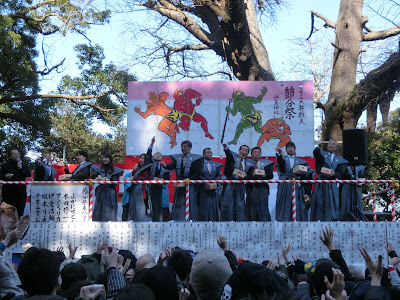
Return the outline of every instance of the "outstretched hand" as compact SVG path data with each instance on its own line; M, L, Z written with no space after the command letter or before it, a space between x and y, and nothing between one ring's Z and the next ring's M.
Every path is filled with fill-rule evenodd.
M222 250L227 251L229 250L227 245L227 241L226 237L222 236L223 235L218 235L217 242L218 245Z
M67 258L72 258L72 259L74 258L78 247L74 247L73 248L72 243L69 243L68 247L69 251L69 257Z
M324 281L325 285L334 299L340 299L340 295L341 296L344 289L345 288L344 275L340 270L332 268L333 276L333 280L331 284L326 276L324 276Z
M323 227L322 230L322 235L319 236L320 240L327 246L328 250L330 250L331 251L336 249L333 242L334 230L330 227L325 226L325 230Z
M361 248L360 250L361 254L365 260L371 275L371 286L380 286L381 279L383 275L383 270L382 259L383 261L382 255L378 255L378 262L376 263L374 262L368 252L365 248Z
M282 254L284 258L286 264L288 264L290 261L288 257L288 255L292 246L292 245L290 242L286 248L283 245L282 248Z
M87 300L93 300L97 298L100 295L106 296L106 293L104 287L97 290L98 291L92 292L92 287L93 289L94 285L89 285L81 288L79 298L81 298Z
M390 242L387 242L387 246L385 247L388 253L393 252L391 251L395 251L394 247L393 246Z
M107 240L103 240L103 242L99 241L97 245L97 254L101 254L103 250L107 249L108 247L108 242Z
M164 264L164 263L168 258L169 257L171 256L171 252L169 248L165 248L164 251L164 253L160 253L157 261L158 264Z

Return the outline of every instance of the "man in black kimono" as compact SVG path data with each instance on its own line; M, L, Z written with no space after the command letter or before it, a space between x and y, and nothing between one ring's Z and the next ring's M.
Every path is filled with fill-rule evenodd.
M150 172L150 180L169 180L171 171L164 169L161 164L162 160L162 155L160 152L156 152L152 157L152 151L155 141L155 137L153 137L150 145L147 152L147 156L151 158L151 161L153 165ZM150 195L152 207L152 221L159 221L157 222L163 221L163 209L162 205L163 195L163 189L165 184L151 184L149 189L150 191ZM168 212L169 214L169 207Z
M199 184L197 193L199 208L199 221L219 221L219 202L217 190L218 184L216 183L208 183L204 184ZM205 180L221 180L221 172L222 164L212 161L212 150L209 148L204 148L203 151L203 157L201 160L201 166L200 179Z
M227 183L224 187L221 199L221 221L246 221L245 206L245 200L246 188L244 183ZM239 153L236 153L230 150L227 144L223 144L226 158L224 169L224 175L229 179L236 180L243 179L247 179L247 172L252 165L252 160L247 158L250 148L246 145L241 145L239 149Z
M310 221L335 221L339 220L339 191L336 183L316 183L311 197L311 204ZM318 147L314 149L313 154L316 160L316 171L318 175L317 179L326 180L342 179L346 169L348 161L335 154L338 145L336 140L332 139L328 142L327 151L321 150L322 143Z
M270 215L268 206L269 202L269 185L266 183L246 183L246 192L247 196L246 201L246 216L248 221L271 221L271 217ZM259 147L255 147L251 150L251 154L253 159L253 166L248 169L247 176L248 179L261 179L263 180L272 179L273 177L274 162L266 159L261 159L261 150Z
M177 180L192 179L200 179L201 161L202 155L191 154L192 144L190 141L183 141L181 144L181 150L182 154L171 155L171 165L161 161L161 165L168 170L175 170ZM175 188L173 205L171 215L171 220L185 220L186 204L186 188L185 184L174 184ZM189 192L190 197L189 202L189 219L196 221L198 220L198 209L196 185L190 183Z
M1 166L0 173L0 180L9 181L24 181L26 177L30 177L31 175L28 166L22 162L20 152L17 148L12 148L9 152L9 160ZM25 184L4 184L2 187L2 192L3 202L7 203L17 208L18 217L23 215L27 197Z
M87 161L88 155L86 151L81 150L77 153L76 158L77 162L79 165L75 168L73 172L71 173L68 167L68 163L65 164L65 170L64 168L65 173L69 176L66 176L66 180L77 181L82 181L90 178L90 170L92 163Z

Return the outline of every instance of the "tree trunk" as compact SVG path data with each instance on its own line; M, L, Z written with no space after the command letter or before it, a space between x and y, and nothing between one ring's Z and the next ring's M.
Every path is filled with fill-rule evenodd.
M375 103L371 103L367 108L367 130L370 134L371 133L375 132L376 127L377 111L377 104Z
M247 80L251 81L258 80L270 81L275 80L269 60L268 53L266 49L259 29L255 7L252 0L232 0L231 5L230 21L223 22L222 26L224 33L223 46L226 56L225 58L233 73L239 80Z
M334 54L332 75L329 95L327 104L325 106L325 121L323 125L323 135L324 140L329 140L329 138L333 138L341 140L342 130L355 127L356 119L353 112L346 109L346 102L356 84L356 76L357 64L363 36L363 25L366 21L362 14L363 1L345 0L341 0L339 15L336 25L336 37Z

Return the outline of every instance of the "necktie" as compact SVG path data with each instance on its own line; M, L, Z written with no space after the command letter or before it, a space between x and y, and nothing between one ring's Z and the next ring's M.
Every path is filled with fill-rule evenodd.
M239 169L240 171L244 171L244 161L245 160L241 159Z
M183 162L182 160L183 164L183 168L185 168L187 161L187 157L185 154L183 157Z
M211 165L210 167L211 162L209 161L207 161L207 166L209 174L211 175Z
M294 162L294 157L293 156L289 156L290 166L291 170L293 168Z
M255 165L255 169L258 169L258 162L256 162Z

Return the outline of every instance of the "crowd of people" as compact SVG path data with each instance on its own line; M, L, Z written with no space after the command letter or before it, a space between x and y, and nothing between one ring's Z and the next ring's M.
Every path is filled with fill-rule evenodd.
M191 153L192 144L189 140L181 142L181 153L172 155L170 164L164 163L162 154L158 152L153 155L152 151L155 141L154 136L147 152L142 154L132 172L125 174L124 179L143 180L169 179L174 169L177 180L194 179L212 180L225 179L272 179L275 166L275 162L262 157L262 148L240 145L238 153L233 152L227 145L223 144L226 160L224 165L213 161L212 148L204 148L202 155ZM272 221L269 209L269 185L265 183L230 183L226 184L206 183L189 185L189 219L196 221ZM312 190L312 183L295 183L296 194L296 221L334 221L341 220L344 214L351 211L353 207L362 208L361 195L355 184L341 184L339 188L336 183L317 183ZM149 221L186 220L186 183L175 183L172 211L169 211L168 186L164 184L134 184L126 183L124 187L122 220ZM313 152L316 162L316 170L312 169L305 160L296 157L296 146L292 141L285 145L286 155L281 148L277 148L276 158L276 169L280 179L314 179L317 172L317 179L353 179L361 176L363 169L358 167L355 172L347 165L347 161L336 154L338 143L330 139L325 152L320 145ZM114 166L111 153L104 153L101 159L102 165L95 165L88 161L88 154L84 151L78 151L76 158L78 165L72 172L66 163L62 180L83 180L87 179L116 180L122 175L123 170ZM115 184L102 184L97 187L95 192L96 200L93 212L93 221L117 221L117 196ZM292 183L279 183L276 198L276 221L292 221ZM30 175L28 168L21 162L18 149L11 149L9 161L0 167L0 180L21 180ZM26 193L24 185L3 185L3 201L15 206L19 215L23 214ZM56 172L52 166L50 154L46 154L43 159L38 161L34 180L54 180Z
M391 243L387 243L388 266L383 268L383 255L372 259L366 248L359 249L365 261L366 269L359 268L362 262L358 265L348 265L344 259L341 250L335 248L333 228L324 227L319 237L329 252L329 258L316 258L311 261L304 261L298 256L290 258L291 244L282 246L282 250L275 259L260 262L252 262L243 257L236 257L233 249L229 249L227 239L220 235L216 241L220 249L205 249L197 253L177 247L165 250L157 258L153 255L162 249L152 249L153 254L148 253L139 257L127 250L118 249L106 241L100 241L94 253L75 258L76 248L69 244L67 258L61 246L55 251L31 246L27 249L17 267L0 256L0 299L63 299L72 300L76 299L153 300L183 300L188 299L207 300L226 299L249 300L263 299L286 300L317 300L321 299L336 300L373 299L377 300L400 299L400 259ZM0 243L1 255L20 232L13 230Z

